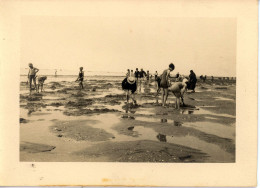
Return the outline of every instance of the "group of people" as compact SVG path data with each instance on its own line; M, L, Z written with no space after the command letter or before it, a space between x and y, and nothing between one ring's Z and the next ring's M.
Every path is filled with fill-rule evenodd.
M171 76L171 72L175 69L174 63L170 63L168 68L164 70L162 74L159 77L157 71L155 72L154 77L155 82L157 86L157 96L162 88L162 106L165 107L169 93L169 89L174 94L178 100L175 100L177 101L176 105L179 109L180 104L177 104L181 102L179 101L181 98L183 103L183 97L184 92L188 89L192 90L192 92L195 92L195 89L197 80L196 75L193 71L194 70L190 70L190 74L188 79L186 79L183 75L181 79L180 80L180 75L178 72L175 76ZM136 104L135 96L134 95L138 87L140 90L138 91L141 91L142 82L145 78L148 80L151 78L148 70L146 74L142 68L139 72L137 67L135 72L134 74L132 69L131 72L128 68L126 76L122 82L122 89L126 91L126 99L128 104L130 98L132 99L134 104ZM172 85L171 81L171 78L175 78L176 83L175 81Z
M29 82L29 86L30 96L33 89L34 90L35 89L38 94L41 87L41 93L43 90L43 85L45 81L47 78L47 76L37 76L37 74L39 71L39 69L35 67L34 67L32 63L30 63L28 64L29 68L28 77L27 85ZM84 74L83 67L80 67L80 69L78 77L75 82L79 82L79 87L80 89L84 89L83 84L84 78ZM57 71L55 71L55 78L57 75ZM34 84L34 89L32 86L32 81Z
M34 67L32 63L29 63L28 67L29 65L28 79L27 83L29 83L30 94L31 94L32 88L32 82L34 83L34 87L37 92L39 92L39 91L41 87L41 91L43 91L43 85L44 81L48 78L45 76L39 76L39 77L36 75L38 71L40 70L35 67Z
M170 90L175 95L178 100L182 99L183 103L183 96L184 92L188 89L192 90L192 92L195 92L196 83L197 81L196 74L190 69L190 74L188 79L182 76L178 73L174 76L170 74L175 68L174 63L170 63L168 68L164 70L159 77L157 70L154 75L154 80L156 84L157 88L157 96L162 88L162 106L165 107ZM131 71L128 69L125 77L122 82L122 89L126 91L126 100L128 104L130 97L135 105L136 104L135 95L135 91L141 92L141 88L144 83L149 84L152 77L148 70L146 73L142 68L139 72L137 67L134 73L132 69ZM39 87L41 87L41 92L43 89L43 84L47 77L45 76L39 76L38 79L36 73L40 70L34 67L32 63L29 63L28 79L30 90L30 95L32 90L32 82L34 82L34 87L39 93ZM84 89L83 83L84 79L84 74L83 67L80 67L79 73L76 82L79 82L79 88ZM175 82L171 83L171 78L175 78ZM176 103L176 107L181 105ZM36 82L37 79L38 85Z

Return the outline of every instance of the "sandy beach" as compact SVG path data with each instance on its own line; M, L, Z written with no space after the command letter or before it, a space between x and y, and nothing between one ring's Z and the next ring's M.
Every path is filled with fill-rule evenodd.
M161 107L161 96L156 97L156 89L155 82L145 83L141 93L136 93L137 106L125 104L125 92L120 88L123 77L115 76L88 76L84 82L84 88L81 92L75 80L78 76L49 76L44 86L46 91L39 93L34 93L29 97L29 89L25 77L21 75L20 90L20 161L52 162L50 161L63 162L187 162L235 162L236 97L236 80L206 80L206 82L198 81L195 94L189 91L185 94L184 101L190 107L182 107L179 111L174 108L175 98L173 94L169 95L167 108Z

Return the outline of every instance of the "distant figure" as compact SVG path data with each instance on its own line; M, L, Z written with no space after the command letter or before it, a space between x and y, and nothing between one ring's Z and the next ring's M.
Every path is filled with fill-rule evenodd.
M155 77L155 81L156 81L158 76L158 72L156 70L154 75Z
M133 71L134 70L131 70L130 75L131 77L135 77Z
M130 69L127 69L126 77L129 77L130 75Z
M43 85L45 81L47 78L47 76L39 76L37 80L38 82L37 87L38 85L37 90L38 88L38 92L39 94L39 90L41 86L41 92L43 92Z
M205 77L202 75L200 77L201 81L202 79L204 83L206 79L206 74Z
M139 92L141 92L142 83L143 83L146 76L146 75L145 71L141 68L141 71L139 73L139 79L138 77L139 83L138 81Z
M163 88L162 99L162 106L165 107L168 96L168 88L170 85L170 79L169 81L170 76L170 72L172 72L175 68L174 64L172 62L170 65L169 63L169 68L163 71L162 75L160 76L161 80L160 81L160 85L159 87Z
M138 81L139 72L137 67L136 70L134 74L135 74L136 81L137 79Z
M179 82L181 79L179 72L177 72L175 82Z
M55 78L57 75L57 70L55 70Z
M150 78L149 70L147 70L146 77L149 82Z
M34 68L32 63L29 63L28 67L29 66L28 78L29 82L30 95L31 95L32 87L32 80L34 83L35 89L37 92L36 79L36 73L40 70L36 68Z
M80 90L83 89L84 89L83 84L84 76L83 67L80 67L80 69L78 77L76 81L76 82L79 81Z
M211 81L213 82L214 81L214 77L212 75L211 77Z
M137 88L135 76L134 78L134 74L131 75L131 73L129 76L125 78L122 82L122 89L126 91L126 100L128 105L129 101L129 96L132 99L134 104L136 104L136 101L134 97L134 94ZM131 94L130 92L131 90Z
M187 89L193 90L191 91L194 92L195 92L195 89L197 80L196 75L193 70L190 70L189 80L187 84Z

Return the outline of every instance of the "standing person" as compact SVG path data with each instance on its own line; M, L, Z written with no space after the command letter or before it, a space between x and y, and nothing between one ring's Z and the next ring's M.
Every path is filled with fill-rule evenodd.
M139 82L138 84L139 80L139 72L137 67L136 70L134 74L135 74L135 76L137 88L139 87Z
M141 87L146 75L145 71L141 68L141 71L139 73L139 84L138 82L139 88L139 92L141 92Z
M80 67L80 69L78 77L76 81L76 82L79 81L80 90L83 89L84 89L83 84L84 76L83 67Z
M154 78L156 86L156 90L160 89L159 88L157 80L158 78L158 72L156 70L154 75L155 79Z
M155 77L155 81L156 81L158 76L158 72L156 70L154 75Z
M28 67L29 66L28 78L29 82L30 94L31 96L32 86L32 80L34 83L34 87L37 92L36 79L36 73L40 70L35 67L34 68L32 63L29 63Z
M130 75L130 69L127 69L126 77L129 77Z
M135 79L135 76L133 72L133 70L131 70L130 75L130 77L134 77Z
M138 79L139 72L137 67L136 70L134 74L135 74L135 77L137 81Z
M146 76L147 82L148 80L148 86L150 82L150 77L149 70L147 70Z
M194 70L190 70L189 80L188 85L188 89L192 90L192 92L195 92L195 89L197 80L196 75L193 71Z
M162 75L159 77L161 77L160 86L163 90L162 95L162 106L165 107L168 96L168 88L170 85L170 79L169 81L170 76L170 72L174 70L175 68L174 64L172 62L170 65L169 63L169 68L163 71Z
M150 78L149 70L147 70L146 77L148 81Z

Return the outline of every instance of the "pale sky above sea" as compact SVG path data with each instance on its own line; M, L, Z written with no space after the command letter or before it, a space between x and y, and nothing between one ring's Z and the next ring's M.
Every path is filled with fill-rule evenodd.
M68 17L34 16L26 16L22 18L21 27L21 69L27 68L29 62L33 63L36 68L43 69L62 69L77 73L80 66L83 66L85 71L126 72L126 69L144 68L145 71L149 70L152 74L157 70L160 74L171 62L175 64L175 71L173 72L188 75L191 69L198 75L217 76L236 76L236 20L232 18L196 18L156 17Z

